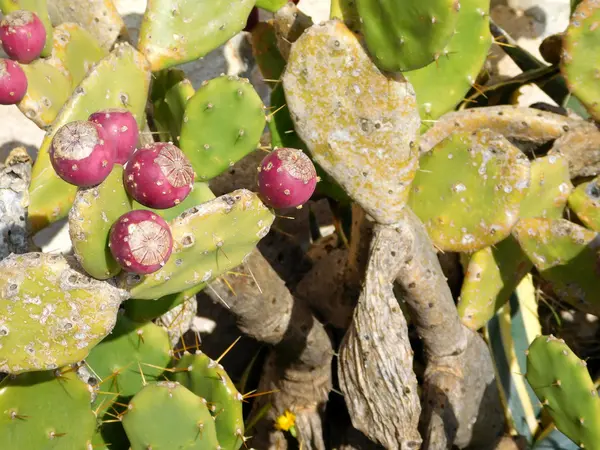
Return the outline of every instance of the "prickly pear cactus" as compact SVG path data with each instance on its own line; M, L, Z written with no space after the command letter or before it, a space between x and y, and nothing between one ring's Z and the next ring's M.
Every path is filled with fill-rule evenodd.
M219 448L215 428L215 422L209 411L205 400L197 396L179 383L169 381L148 384L132 398L129 404L128 410L122 419L123 426L131 444L131 450L179 448L202 450L212 448Z
M75 373L67 369L63 370L25 373L14 377L7 377L0 384L0 446L5 449L86 449L91 447L92 437L96 427L96 418L91 408L91 394L89 386L78 379Z
M379 223L393 223L399 220L409 195L409 188L418 166L418 132L420 124L415 95L411 85L403 80L386 77L377 69L355 35L339 20L331 20L310 28L293 44L283 80L288 107L298 135L306 144L314 160L357 202Z
M229 0L198 1L194 0L149 0L140 29L138 48L150 62L151 70L154 72L203 57L208 53L223 44L243 29L252 8L255 4L255 0L238 0L233 2Z
M256 7L272 12L276 12L278 10L282 7L286 5L287 1L288 0L256 0Z
M473 133L458 131L449 136L421 158L419 171L412 186L409 204L411 208L424 223L434 244L444 251L472 252L496 244L508 236L519 217L520 205L528 190L530 181L530 163L521 151L508 142L505 138L488 130L482 130Z
M206 181L222 173L249 153L257 148L265 126L266 120L263 102L248 80L230 76L220 76L203 84L191 99L187 102L181 130L180 147L190 160L199 180Z
M46 57L50 55L52 50L53 34L53 29L49 14L46 0L0 0L0 9L3 15L7 15L12 12L20 10L24 10L34 12L39 18L43 24L46 31L46 42L43 50L41 54L42 57Z
M600 400L595 386L589 374L585 361L579 359L563 341L551 336L537 336L527 351L527 370L526 379L554 421L558 429L582 448L589 449L597 449L600 442Z
M119 305L127 297L126 293L118 289L108 282L91 279L78 268L74 258L40 253L30 253L23 255L13 255L0 262L0 372L17 373L28 371L54 369L84 359L92 348L110 332L114 326Z
M570 91L583 103L589 112L596 120L600 120L600 89L597 82L597 67L593 60L589 57L591 49L597 49L600 42L600 28L596 25L600 19L600 3L596 0L582 0L573 13L570 23L563 37L561 64L561 69Z
M590 181L580 184L572 193L569 197L568 202L570 208L577 216L585 226L595 231L600 232L600 176Z
M170 378L188 388L195 394L205 399L210 406L209 410L215 419L215 427L219 444L223 450L238 450L244 442L244 425L242 413L242 396L238 391L226 372L220 364L201 352L194 354L185 353L173 366L174 371L170 374Z
M158 317L168 313L185 302L191 299L195 299L195 295L205 287L204 283L175 294L170 294L157 299L150 302L146 300L131 299L122 304L127 316L133 320L141 323L158 318Z
M361 21L361 29L370 53L380 69L390 71L405 71L418 69L427 65L443 55L443 51L456 30L458 15L461 5L458 0L423 0L416 2L412 0L357 0L356 5Z
M77 191L76 187L65 182L55 172L50 162L49 151L53 136L60 127L75 120L87 120L90 114L99 110L114 108L126 108L131 111L141 127L144 122L144 113L150 80L150 74L148 64L140 53L127 44L118 44L108 56L100 61L88 74L65 105L53 123L40 148L38 156L33 168L30 189L29 217L33 233L66 216L71 208Z
M141 277L130 274L124 274L120 284L131 293L132 298L150 300L189 289L207 282L241 263L244 258L267 233L274 219L274 215L265 206L255 194L246 190L238 190L188 210L170 222L173 239L173 251L167 263L159 271Z

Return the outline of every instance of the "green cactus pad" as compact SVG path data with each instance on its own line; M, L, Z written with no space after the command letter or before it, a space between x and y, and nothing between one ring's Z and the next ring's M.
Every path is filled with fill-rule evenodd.
M120 284L130 291L132 298L149 300L187 290L207 282L240 264L262 238L267 234L274 219L272 212L263 204L255 193L242 189L222 196L189 210L170 222L173 239L173 252L164 267L150 275L138 276L131 274L123 274Z
M552 286L553 291L564 301L583 311L598 315L600 311L600 291L598 287L599 266L598 261L598 234L564 219L555 220L547 219L531 218L520 220L512 231L524 252L536 267L542 277L546 279Z
M172 367L176 370L168 376L173 380L188 388L195 394L205 399L208 403L210 412L215 418L215 426L219 443L223 450L237 450L243 445L244 425L242 411L242 397L221 365L211 359L201 351L193 355L186 352Z
M66 216L73 203L77 191L76 187L65 182L54 171L49 158L49 149L54 135L58 129L67 123L77 120L87 120L90 114L99 110L111 108L126 108L132 112L141 128L144 122L144 114L151 75L145 58L128 44L117 44L111 54L99 62L88 74L65 105L53 123L42 144L33 168L30 190L29 218L33 233Z
M203 84L187 104L180 139L180 147L190 160L199 180L206 181L224 172L235 163L257 148L266 123L264 108L261 99L248 80L231 76L220 76Z
M4 16L12 12L20 10L27 10L35 13L43 24L46 32L46 42L40 57L46 57L50 55L52 50L53 36L53 28L49 14L46 0L0 0L0 8Z
M75 256L86 272L93 277L99 279L108 279L118 274L122 270L112 255L108 246L109 233L112 226L121 215L131 211L131 200L125 190L123 183L123 166L115 165L110 175L98 186L79 190L69 214L69 232Z
M13 255L0 262L0 372L17 373L28 371L53 369L82 360L97 343L107 335L114 326L119 305L126 295L106 281L98 281L87 277L77 267L74 258L40 253L29 253L24 255Z
M205 400L197 396L180 384L173 382L159 382L155 384L149 384L133 397L129 404L129 408L122 421L126 433L131 443L131 450L166 449L191 449L203 450L219 448L213 419L207 407Z
M185 78L185 72L175 69L167 69L156 74L152 88L151 99L154 108L153 113L154 124L159 132L160 140L164 142L172 141L178 147L187 101L194 95L195 91L189 79Z
M590 58L590 52L594 52L600 44L600 29L597 25L600 18L600 3L596 0L583 0L578 6L571 17L570 23L563 37L562 52L560 67L569 89L583 104L594 119L600 120L600 87L598 83L597 65L594 58Z
M537 336L527 351L527 370L526 379L538 397L553 420L558 429L582 448L589 449L597 449L600 442L600 398L588 371L586 363L578 358L562 340L551 336Z
M283 85L290 114L294 121L295 131L307 146L314 160L358 203L379 223L386 224L397 222L402 215L418 164L418 133L420 122L415 95L411 85L402 79L384 76L373 63L356 36L340 20L331 20L308 28L293 45L283 79Z
M251 35L253 56L267 85L274 89L279 83L277 82L284 70L286 63L278 48L276 32L272 22L259 22L252 30Z
M134 322L122 314L118 318L113 331L105 339L92 349L86 360L91 373L98 377L101 383L100 392L113 392L125 397L136 394L143 387L144 381L149 382L157 380L169 363L171 347L169 338L165 330L151 322L142 324ZM100 393L96 402L110 400L109 394L104 395Z
M184 297L183 301L160 316L156 318L156 324L166 331L169 337L172 346L174 347L181 342L182 337L191 329L197 313L197 301L194 295Z
M472 132L455 132L421 157L419 170L412 186L409 202L410 207L424 223L434 244L443 251L473 252L497 243L506 238L519 217L520 205L527 192L530 180L530 164L524 154L503 137L488 130Z
M189 194L181 203L171 208L159 210L146 207L140 204L136 201L132 199L132 209L143 209L152 211L164 218L167 221L171 221L189 209L193 208L207 202L215 199L215 196L210 189L208 184L203 182L197 182L193 184L193 189Z
M458 0L357 0L357 9L361 19L362 29L367 46L376 63L382 70L393 71L404 71L418 69L427 65L443 54L444 49L455 32L461 5Z
M256 7L272 12L276 12L281 8L287 4L288 0L256 0Z
M167 295L153 301L131 299L122 304L127 316L133 320L139 322L144 322L155 319L164 314L193 297L199 292L204 289L205 285L201 284L190 289L174 294Z
M506 303L522 279L531 269L533 265L522 251L519 245L512 236L508 237L493 247L487 247L474 253L470 258L457 307L463 323L474 330L481 329L500 307ZM561 218L571 187L567 162L561 156L548 156L531 161L531 185L521 205L520 218L535 217L546 217L556 219Z
M0 384L0 447L7 450L28 449L60 450L65 449L86 449L90 448L96 424L96 418L90 406L91 394L88 386L77 378L74 372L57 373L53 371L23 373L15 377L7 377Z
M489 0L460 0L460 9L456 28L458 32L454 34L435 62L416 70L402 73L413 86L417 95L421 117L424 121L437 119L447 112L453 110L472 87L487 57L492 41L489 25ZM424 122L423 127L430 126L431 122Z
M51 125L62 107L93 65L109 54L102 49L90 34L76 24L64 23L57 26L54 30L54 40L50 58L36 60L30 64L22 66L28 80L28 86L27 93L18 105L20 111L41 128L45 128Z
M115 419L115 413L111 411L112 412L105 413L101 420L103 421L97 428L92 441L93 450L127 450L130 448L130 444L120 421ZM117 399L119 403L127 403L127 399Z
M600 232L600 176L593 180L580 184L572 193L569 197L568 202L570 208L577 216L585 226L595 231Z
M247 19L255 3L255 0L238 0L234 2L227 0L196 1L192 0L149 0L140 29L138 48L147 58L154 72L197 59L204 56L220 46L245 28Z

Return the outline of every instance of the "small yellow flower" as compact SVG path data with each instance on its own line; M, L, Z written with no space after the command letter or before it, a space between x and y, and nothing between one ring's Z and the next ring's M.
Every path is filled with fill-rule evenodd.
M293 413L288 410L286 410L283 414L276 419L275 427L279 430L286 431L290 431L290 429L294 427L296 417Z

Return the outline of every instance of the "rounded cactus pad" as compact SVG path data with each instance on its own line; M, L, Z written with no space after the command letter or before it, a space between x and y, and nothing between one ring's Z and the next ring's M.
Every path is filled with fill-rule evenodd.
M91 394L89 386L78 379L75 373L71 371L62 373L58 371L50 371L26 373L13 377L7 377L0 384L0 446L5 449L90 449L96 425L96 418L91 408Z
M331 20L308 28L293 45L283 79L283 88L296 133L305 143L314 161L326 172L379 223L388 224L396 222L401 218L409 193L409 188L418 166L418 133L420 122L414 90L404 79L384 76L376 67L356 36L339 20Z
M499 242L508 236L519 217L520 205L528 190L530 181L530 163L522 152L500 135L487 130L472 132L455 132L421 157L419 170L412 186L409 202L410 207L424 223L434 244L443 251L472 252Z
M170 374L170 378L188 388L195 394L205 399L209 405L209 409L215 420L215 426L219 443L223 450L238 450L244 442L244 425L242 409L242 396L238 391L226 372L221 365L200 351L195 354L187 353L174 363L175 371Z
M30 11L24 10L19 10L10 13L4 17L0 23L0 40L4 51L10 58L24 64L30 63L39 57L46 44L46 31L44 25L36 14Z
M196 395L180 384L175 382L160 382L147 385L133 397L122 420L123 426L130 442L132 450L163 449L184 449L195 450L218 449L219 445L215 429L215 422L208 409L206 400Z
M9 105L16 104L22 100L27 93L28 85L28 80L22 68L13 61L5 59L0 59L0 104L5 105Z
M590 58L590 54L596 50L600 43L600 28L597 24L600 20L600 0L583 0L577 7L571 17L570 23L563 37L561 64L561 71L571 92L582 102L589 112L596 120L600 120L600 85L598 81L598 68L594 58Z
M450 39L454 35L459 13L461 6L459 0L357 0L357 8L362 24L361 28L369 51L380 68L389 71L402 71L418 69L427 65L440 55Z
M109 248L114 258L124 270L138 274L147 274L154 273L166 264L170 257L173 246L173 240L170 228L166 221L152 211L142 210L135 210L124 214L113 224L109 237Z
M127 295L108 282L91 279L78 270L75 258L41 253L30 253L23 255L13 255L0 262L0 372L17 373L28 371L52 369L83 360L92 348L112 330L120 303Z
M119 315L117 322L112 332L104 340L94 347L86 359L87 364L94 374L100 378L100 391L105 392L113 392L121 396L126 397L136 394L143 387L144 381L148 382L156 380L167 366L170 360L170 342L167 332L160 327L151 322L137 323L123 315ZM109 403L112 397L106 394L98 393L98 399Z
M317 174L313 163L305 153L297 149L281 148L273 151L264 158L259 166L258 183L259 192L265 203L275 208L290 208L300 206L308 201L314 192L317 182Z
M600 398L588 371L586 363L577 357L562 339L550 336L538 336L532 343L527 351L527 370L526 379L552 418L557 428L579 446L586 449L596 449L600 440Z
M139 203L150 208L165 209L175 206L184 201L193 188L195 174L189 159L179 148L170 143L157 142L138 149L131 156L125 167L124 182L128 193Z
M572 193L567 200L570 208L577 216L585 226L597 232L600 232L600 176L590 181L580 184Z

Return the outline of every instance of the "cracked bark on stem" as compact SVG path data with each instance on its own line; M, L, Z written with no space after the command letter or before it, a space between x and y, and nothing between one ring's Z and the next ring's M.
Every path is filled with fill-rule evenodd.
M354 312L353 319L340 348L339 369L340 386L344 394L354 426L370 438L382 444L388 449L418 449L421 443L421 438L417 429L421 409L417 389L417 380L413 370L413 352L410 345L406 320L394 295L393 282L406 256L389 246L392 241L386 236L394 231L384 226L376 226L371 244L363 289Z
M268 360L262 382L269 390L278 389L279 391L259 398L255 405L255 412L261 403L270 402L275 406L267 414L267 419L258 424L252 443L256 448L287 448L283 447L270 447L268 442L282 434L274 430L272 420L288 409L297 414L298 428L301 436L310 436L310 440L304 442L304 449L324 449L323 438L320 432L320 409L327 399L331 386L331 362L333 354L330 340L322 324L316 320L306 304L294 298L281 279L256 248L248 257L244 264L235 269L232 274L227 274L211 283L205 291L215 302L225 303L237 319L240 330L254 339L273 345L275 352Z
M32 161L24 148L19 147L11 151L4 165L0 163L0 261L12 253L19 254L28 252L32 245L29 239L26 226L27 220L27 210L29 202L29 194L28 190L31 177Z
M497 388L489 349L481 337L461 324L453 299L434 249L423 225L410 209L406 208L404 216L400 222L389 228L376 226L377 233L385 238L388 247L402 255L402 261L396 273L396 282L409 309L411 317L423 342L428 363L425 375L423 411L420 428L423 435L423 449L451 449L453 444L463 448L469 445L481 449L493 447L495 438L502 434L504 426L504 416Z

